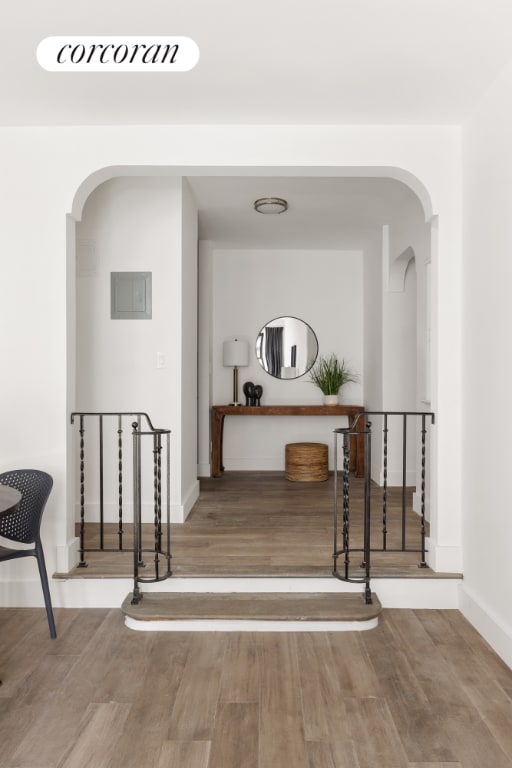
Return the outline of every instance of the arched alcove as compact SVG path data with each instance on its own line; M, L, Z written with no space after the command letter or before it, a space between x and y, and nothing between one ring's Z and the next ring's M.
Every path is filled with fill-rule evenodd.
M270 181L277 176L292 178L306 177L312 184L316 178L341 179L348 181L352 179L363 180L375 178L406 184L414 193L414 197L423 222L429 219L431 212L431 205L429 196L421 182L403 170L390 168L294 169L265 169L215 168L213 175L221 179L226 173L241 178L250 171L252 176L261 176ZM119 186L119 179L138 179L142 184L146 184L148 179L154 179L165 186L166 179L181 186L188 177L192 181L205 172L211 173L211 169L192 168L140 167L112 167L101 169L84 180L75 194L72 209L72 218L75 223L83 220L85 210L101 185L110 184ZM413 247L406 247L392 263L391 272L391 281L393 285L405 284L409 264L414 255ZM201 466L202 433L204 437L204 445L208 444L209 422L209 412L208 403L201 404L201 390L200 388L199 417L199 462ZM207 358L199 361L200 371L211 371L212 357L216 352L210 347L206 352ZM156 353L162 350L156 346L150 350L152 357L145 360L147 365L156 368ZM192 295L184 296L182 286L176 284L181 293L180 297L175 297L179 302L186 303L196 299ZM181 489L181 495L175 504L187 507L187 489ZM207 323L199 326L197 339L201 340ZM303 381L300 396L305 392ZM364 403L371 407L376 407L374 403ZM174 424L161 424L173 428ZM295 310L292 314L304 314ZM179 379L180 374L177 369L175 373ZM147 249L146 258L149 264L149 258ZM154 413L153 409L149 406L148 411ZM203 456L205 464L209 458Z

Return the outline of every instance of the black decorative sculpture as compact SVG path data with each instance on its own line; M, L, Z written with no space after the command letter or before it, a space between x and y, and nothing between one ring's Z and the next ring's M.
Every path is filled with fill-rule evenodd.
M252 382L246 382L243 386L243 392L245 396L245 406L261 406L261 398L263 391L263 387L260 385L256 385Z
M249 382L244 383L243 388L243 392L245 396L246 400L245 405L248 406L253 404L254 390L255 386L253 382L247 381Z
M253 405L260 406L261 404L261 399L263 391L263 387L261 385L258 385L254 386L254 398L253 396L254 401Z

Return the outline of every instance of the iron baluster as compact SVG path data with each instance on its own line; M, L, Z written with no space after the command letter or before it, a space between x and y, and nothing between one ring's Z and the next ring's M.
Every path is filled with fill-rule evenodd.
M426 558L425 541L426 536L425 525L425 488L426 466L426 418L424 413L422 416L421 439L421 560L418 567L427 568Z
M406 551L406 483L407 481L406 476L407 454L407 414L403 413L403 430L402 453L402 551Z
M350 458L350 439L348 433L344 431L343 438L343 550L345 554L344 564L345 566L345 578L349 579L350 557L350 541L349 537L350 531L350 491L349 480Z
M363 559L360 565L361 568L366 569L367 567L367 560L366 543L367 535L366 522L367 502L369 499L369 495L371 491L369 480L371 476L371 470L369 475L367 475L366 464L367 453L368 451L367 437L371 432L371 422L367 421L365 426L364 441L365 469L364 479L363 510L363 544L362 548L363 554Z
M338 439L336 431L334 431L334 440L333 455L334 467L333 490L334 495L333 500L333 574L337 576L337 564L338 552L337 548L338 526L338 470L337 472L338 464Z
M344 580L348 579L349 558L349 485L348 474L350 466L350 451L349 430L344 428L334 429L334 483L333 506L333 542L334 548L333 555L334 565L332 574ZM342 548L338 550L338 532L339 528L338 501L339 494L338 481L338 435L343 435L343 448L342 471L343 475L342 486L342 507L343 511L342 516ZM344 569L345 574L342 578L338 572L338 558L341 554L345 554Z
M139 567L145 567L145 564L142 559L142 491L141 468L141 419L139 414L136 423L132 424L132 427L137 430L138 436L138 462L137 466L138 482L138 496L137 501L139 534L138 541L138 561Z
M383 527L382 531L383 543L383 550L385 551L387 547L387 503L388 493L387 495L388 487L388 418L387 414L384 414L383 437Z
M161 549L161 454L160 434L153 434L153 453L154 475L154 556L155 578L159 580L159 553Z
M133 517L134 542L133 545L133 573L134 583L132 599L132 604L138 604L142 598L142 594L139 588L139 570L141 549L141 480L140 433L138 429L138 422L132 422L133 448L133 498L134 502Z
M85 560L85 480L85 440L84 436L85 432L84 421L84 417L80 416L80 423L79 431L80 437L80 470L80 558L79 567L87 567L87 563Z
M100 550L104 550L104 476L103 472L104 468L103 443L103 417L100 413L99 420L99 472L100 494Z
M167 576L172 576L171 561L172 556L171 551L171 546L170 503L170 435L167 431L166 438L166 458L167 480L166 497L167 507L166 511L167 533L167 549L166 553L167 567Z
M365 604L372 604L372 600L370 582L371 525L371 423L368 422L364 438L365 444L365 488L364 495L365 499L364 520L364 554L365 576Z
M120 413L118 416L118 428L117 432L118 436L118 542L119 550L123 551L123 440L122 417Z

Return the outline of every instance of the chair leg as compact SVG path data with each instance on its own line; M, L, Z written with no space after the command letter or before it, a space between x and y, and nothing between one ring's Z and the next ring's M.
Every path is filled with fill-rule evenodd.
M55 638L57 637L51 599L43 550L40 543L36 543L35 551L37 560L46 609L51 638Z

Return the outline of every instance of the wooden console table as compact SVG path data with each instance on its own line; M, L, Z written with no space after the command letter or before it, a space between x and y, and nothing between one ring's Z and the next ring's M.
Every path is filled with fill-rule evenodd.
M260 416L349 416L349 426L353 419L365 410L363 406L349 405L325 406L302 405L248 406L214 405L212 409L212 477L220 477L224 471L223 460L223 433L225 416L237 416L241 417ZM351 439L351 470L355 471L356 477L364 477L364 441L363 436L353 435ZM361 419L357 427L364 430L364 423Z

